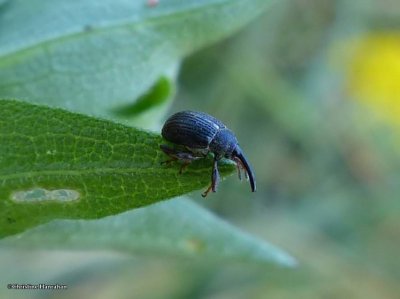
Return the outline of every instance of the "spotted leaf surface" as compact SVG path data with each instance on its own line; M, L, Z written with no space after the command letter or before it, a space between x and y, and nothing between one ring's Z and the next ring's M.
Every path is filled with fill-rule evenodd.
M161 136L115 123L61 110L9 100L0 100L0 236L2 237L22 231L27 228L59 218L81 219L98 218L118 213L186 193L207 186L210 181L211 159L196 161L180 176L178 172L179 165L164 166L160 163L168 158L158 148L163 142ZM222 175L227 175L234 170L234 165L221 163L220 170Z

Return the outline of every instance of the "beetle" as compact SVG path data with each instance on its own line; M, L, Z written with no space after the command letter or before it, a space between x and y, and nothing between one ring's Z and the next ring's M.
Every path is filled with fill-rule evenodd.
M211 184L201 196L206 197L210 191L216 192L219 180L218 161L224 158L230 159L236 163L239 178L241 181L241 169L244 170L246 178L249 179L252 193L256 191L256 183L254 174L250 165L244 155L239 145L235 134L224 125L221 121L206 113L193 111L181 111L169 117L166 121L162 129L162 137L176 146L174 147L164 144L160 145L160 149L171 159L161 163L169 163L173 161L178 161L183 162L179 172L182 173L183 169L189 165L192 161L206 157L211 152L214 157L211 178Z

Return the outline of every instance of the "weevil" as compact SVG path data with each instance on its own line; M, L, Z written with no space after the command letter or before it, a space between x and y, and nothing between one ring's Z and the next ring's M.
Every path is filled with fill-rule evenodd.
M241 169L244 170L246 178L249 179L252 193L256 191L256 183L254 174L250 165L244 155L239 145L235 134L224 125L221 121L206 113L193 111L182 111L173 115L167 119L162 129L162 135L164 139L176 145L178 147L172 147L164 144L159 147L171 159L162 163L168 163L174 161L181 161L182 165L179 172L182 173L183 169L189 165L192 161L206 157L210 153L214 155L211 177L211 183L207 190L201 194L205 198L210 191L216 192L219 180L218 161L224 158L230 159L236 163L239 179L241 179Z

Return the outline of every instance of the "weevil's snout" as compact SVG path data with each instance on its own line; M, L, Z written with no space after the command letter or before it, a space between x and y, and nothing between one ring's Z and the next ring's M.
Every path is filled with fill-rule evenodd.
M254 174L251 167L247 161L243 153L239 147L237 147L232 154L233 156L238 158L240 160L244 167L249 177L250 185L251 187L251 191L254 192L256 191L256 183L255 179Z

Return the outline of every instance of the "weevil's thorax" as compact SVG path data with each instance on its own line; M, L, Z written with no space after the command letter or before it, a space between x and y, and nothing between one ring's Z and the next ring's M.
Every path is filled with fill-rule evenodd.
M210 144L209 147L210 151L214 153L214 154L217 158L218 159L225 157L226 158L231 158L232 156L232 152L236 149L238 142L233 132L228 129L225 128L217 132Z

